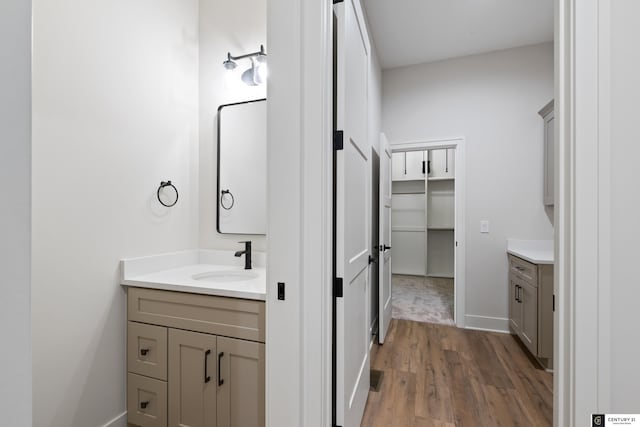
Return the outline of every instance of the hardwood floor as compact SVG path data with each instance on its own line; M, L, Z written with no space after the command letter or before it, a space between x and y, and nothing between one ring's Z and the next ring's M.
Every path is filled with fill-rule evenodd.
M384 346L374 345L371 368L384 371L383 383L379 392L369 392L362 427L412 427L435 426L439 427L552 426L553 382L552 375L539 368L512 335L468 330L448 326L393 319Z

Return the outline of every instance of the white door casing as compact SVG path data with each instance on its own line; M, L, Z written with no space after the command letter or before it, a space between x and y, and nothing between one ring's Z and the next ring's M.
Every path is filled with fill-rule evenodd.
M336 356L337 360L336 408L337 424L345 427L355 427L360 425L369 389L369 327L367 319L369 302L367 298L370 219L368 194L370 178L369 147L367 136L368 51L361 12L353 0L348 0L336 5L338 47L337 56L337 128L344 131L343 149L337 152L336 175L336 274L343 279L343 296L337 300Z
M380 344L384 343L385 337L388 330L392 315L392 309L391 298L392 294L391 283L391 249L384 249L391 246L391 212L392 154L390 146L385 135L381 132L380 139L380 191L379 204L380 202L379 224L380 228L379 233L380 250L379 265L379 299L379 325L378 340Z

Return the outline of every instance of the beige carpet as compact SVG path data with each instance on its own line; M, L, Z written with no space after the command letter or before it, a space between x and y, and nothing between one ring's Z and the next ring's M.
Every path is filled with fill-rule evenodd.
M454 325L453 311L454 297L454 284L453 279L437 278L403 275L392 275L392 318L449 325Z

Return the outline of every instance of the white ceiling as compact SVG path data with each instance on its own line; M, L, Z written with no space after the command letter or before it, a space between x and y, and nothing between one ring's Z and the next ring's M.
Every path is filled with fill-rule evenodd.
M509 48L540 43L553 40L553 0L363 0L376 49L382 68L386 69Z

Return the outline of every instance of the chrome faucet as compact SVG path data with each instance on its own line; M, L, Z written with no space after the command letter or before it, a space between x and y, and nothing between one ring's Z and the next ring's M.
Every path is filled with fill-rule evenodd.
M244 241L238 243L244 243L246 248L242 251L236 251L234 255L235 257L239 257L243 255L245 255L245 265L244 270L248 270L252 269L251 248L252 242L250 241Z

